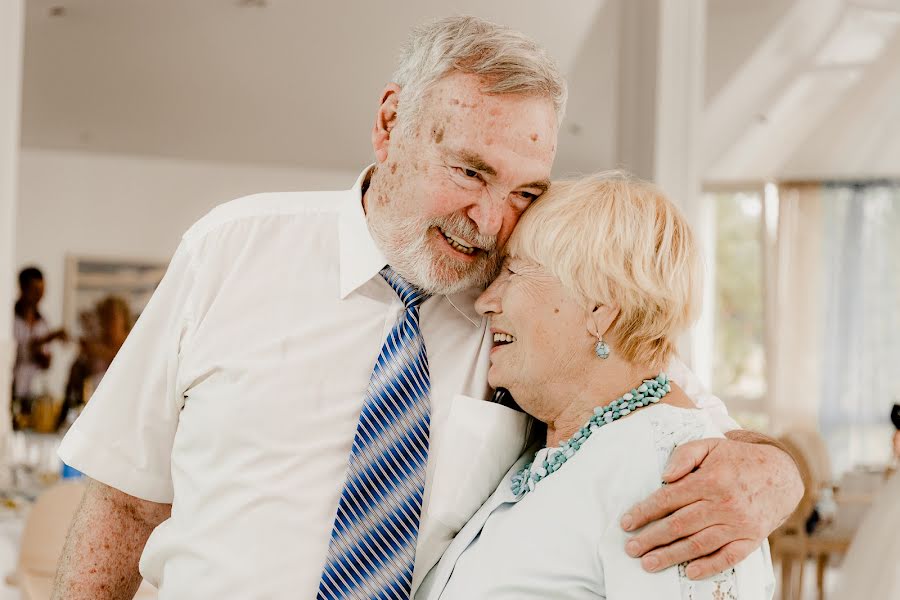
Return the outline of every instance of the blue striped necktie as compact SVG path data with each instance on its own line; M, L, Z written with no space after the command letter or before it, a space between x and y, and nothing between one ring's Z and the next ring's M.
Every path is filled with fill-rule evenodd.
M350 456L347 477L340 499L317 596L319 600L355 599L409 600L410 595L429 444L430 408L430 379L426 352L419 326L419 305L429 297L411 285L388 266L380 272L405 304L405 311L390 332L376 361L365 396Z

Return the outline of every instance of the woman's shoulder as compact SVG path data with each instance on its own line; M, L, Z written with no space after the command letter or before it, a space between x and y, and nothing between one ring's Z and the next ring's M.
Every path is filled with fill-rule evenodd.
M622 510L658 488L661 474L671 454L677 446L698 439L722 436L703 410L685 409L662 404L641 409L631 416L599 429L582 448L574 475L583 481L590 482L594 499L614 511Z
M653 456L663 452L671 453L677 446L698 439L723 436L704 410L693 408L683 408L660 403L640 410L627 418L600 429L598 433L596 443L592 449L594 453L606 456L625 455L635 458L642 456Z
M643 415L652 436L654 450L661 470L663 469L673 451L679 446L689 442L706 438L720 438L724 435L714 424L707 413L699 408L687 409L664 404L660 404L653 407Z

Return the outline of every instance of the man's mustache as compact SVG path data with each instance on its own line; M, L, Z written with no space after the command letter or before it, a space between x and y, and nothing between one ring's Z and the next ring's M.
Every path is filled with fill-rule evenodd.
M454 236L461 238L482 249L487 252L492 252L497 249L497 236L488 236L481 234L478 230L476 225L466 216L457 213L433 219L428 225L438 227L445 232Z

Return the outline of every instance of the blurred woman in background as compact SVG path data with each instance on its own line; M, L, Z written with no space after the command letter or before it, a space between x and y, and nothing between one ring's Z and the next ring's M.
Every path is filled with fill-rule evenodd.
M67 385L64 404L58 420L58 427L64 423L70 409L78 407L87 402L123 344L132 326L131 310L125 300L116 296L109 296L96 305L95 310L82 316L82 325L84 334L80 341L81 351L71 368Z
M893 474L871 507L854 539L843 564L842 573L835 598L865 598L881 600L900 600L900 505L900 471ZM893 450L895 462L900 459L900 430L893 435Z

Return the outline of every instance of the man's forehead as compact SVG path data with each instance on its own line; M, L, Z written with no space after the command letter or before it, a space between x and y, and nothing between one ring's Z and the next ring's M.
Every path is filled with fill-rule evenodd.
M465 120L477 119L528 130L527 136L534 142L550 140L555 147L557 128L556 114L551 99L542 96L522 94L491 94L482 91L482 82L475 76L456 73L446 77L434 85L427 95L426 110L438 119L442 117L446 119L461 118Z

